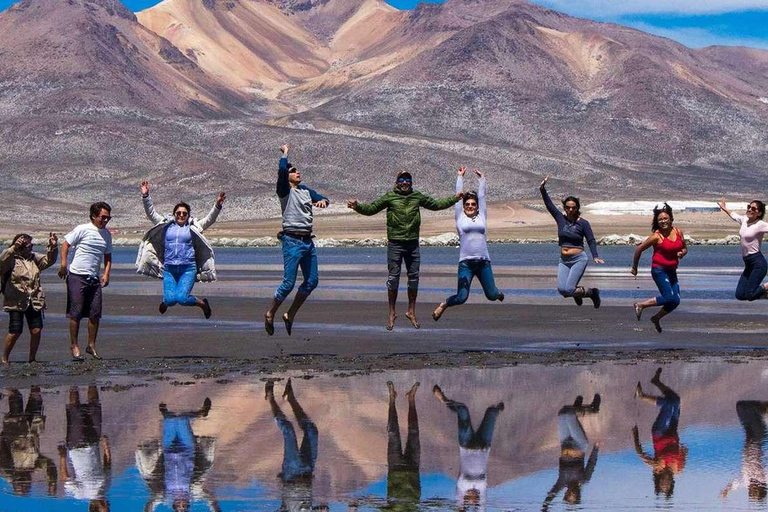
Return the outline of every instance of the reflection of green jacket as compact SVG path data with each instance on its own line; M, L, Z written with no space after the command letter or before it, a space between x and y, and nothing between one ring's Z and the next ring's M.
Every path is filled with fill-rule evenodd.
M414 190L405 193L396 189L387 193L370 203L358 203L355 211L364 215L373 215L387 208L387 236L389 240L400 241L407 241L418 240L420 227L420 206L435 211L445 209L454 205L459 200L452 196L441 199L435 199Z

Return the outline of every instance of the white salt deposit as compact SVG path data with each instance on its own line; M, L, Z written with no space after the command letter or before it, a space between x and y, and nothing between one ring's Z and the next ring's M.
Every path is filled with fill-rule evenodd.
M652 215L654 207L663 205L665 201L661 200L659 201L602 201L589 204L583 207L584 214L595 215ZM666 202L670 205L675 213L684 212L698 212L712 213L720 211L716 202L708 201L683 201L667 200ZM747 203L728 203L728 208L733 211L742 212L746 209Z

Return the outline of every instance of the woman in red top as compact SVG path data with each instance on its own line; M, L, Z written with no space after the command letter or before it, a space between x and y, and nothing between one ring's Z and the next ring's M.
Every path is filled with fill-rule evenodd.
M658 333L662 333L660 319L676 309L680 302L680 292L676 270L680 259L686 255L688 251L682 231L673 227L673 216L671 207L666 202L662 208L654 208L654 214L652 226L653 234L646 239L635 251L631 272L633 276L637 275L639 259L642 253L651 246L654 248L651 273L660 293L657 297L634 304L635 313L639 322L644 308L658 306L663 307L650 319Z

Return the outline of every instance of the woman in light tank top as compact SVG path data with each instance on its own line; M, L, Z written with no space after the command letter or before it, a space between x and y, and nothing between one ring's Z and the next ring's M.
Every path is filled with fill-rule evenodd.
M652 234L635 250L631 274L637 276L639 259L642 253L650 247L654 247L651 272L653 279L659 289L660 295L642 302L634 303L636 318L640 321L643 310L648 307L661 306L661 309L650 319L658 333L662 333L660 322L662 318L677 308L680 303L680 290L676 270L680 259L686 255L688 251L682 231L673 227L673 215L671 207L666 202L662 208L654 208L653 213Z
M496 288L487 246L487 233L486 182L484 174L476 168L473 172L479 177L478 192L464 192L462 204L456 203L455 208L455 217L456 227L460 240L460 258L458 270L458 280L457 293L439 304L432 314L434 320L438 322L445 309L465 303L468 297L472 280L477 277L480 282L487 299L493 301L504 301L504 294ZM456 194L463 193L463 180L466 170L465 166L458 169L456 188Z
M765 213L765 205L762 201L754 200L748 205L745 216L739 215L727 209L725 200L723 199L717 204L722 210L741 226L739 231L742 254L745 267L739 280L735 294L737 300L750 301L767 298L767 287L762 282L768 272L768 264L761 251L761 244L763 235L768 232L768 223L763 220Z

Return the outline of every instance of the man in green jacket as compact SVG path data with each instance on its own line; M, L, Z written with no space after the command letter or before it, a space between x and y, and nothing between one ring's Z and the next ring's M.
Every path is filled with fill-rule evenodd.
M400 171L397 176L394 189L370 203L360 203L355 199L348 200L348 207L364 215L371 216L387 208L387 256L389 276L387 282L389 305L389 318L386 330L392 330L397 316L395 312L402 262L405 261L408 280L407 286L409 303L406 315L416 329L421 328L416 316L415 307L418 290L420 255L419 249L420 207L435 211L449 208L462 198L463 193L441 199L435 199L412 189L412 175L406 171Z

